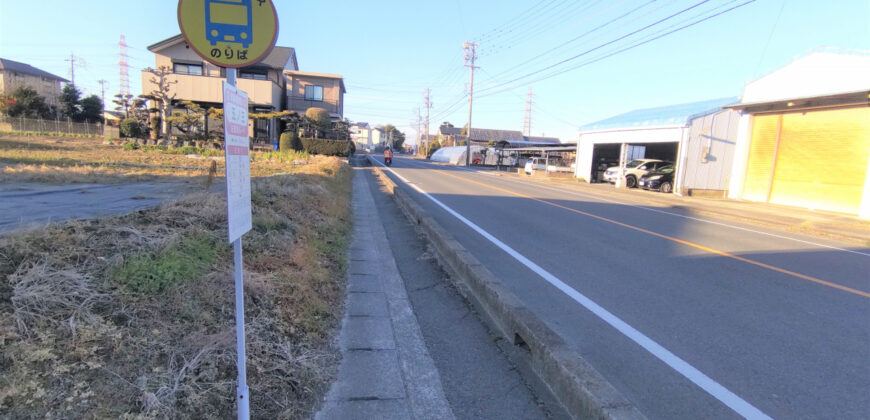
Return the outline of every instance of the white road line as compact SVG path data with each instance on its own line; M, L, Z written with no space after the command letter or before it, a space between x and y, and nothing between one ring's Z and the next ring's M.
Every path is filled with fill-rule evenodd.
M828 245L787 236L741 227L711 220L688 216L643 206L633 204L589 194L538 184L534 184L535 187L586 198L635 208L667 215L738 230L796 242L808 245L814 246L870 257L870 253ZM505 181L522 184L526 186L533 186L530 183L510 178L499 178ZM455 168L470 172L492 176L496 176L484 171L480 171L459 167Z
M376 160L372 159L398 178L501 249L601 319L705 391L740 415L748 419L770 419L770 417L720 384L622 320L553 275L455 211L410 182L405 178Z

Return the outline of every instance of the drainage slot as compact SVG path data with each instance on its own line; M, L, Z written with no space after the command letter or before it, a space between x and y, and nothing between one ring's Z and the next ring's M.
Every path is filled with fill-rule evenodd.
M530 351L530 348L524 339L517 333L515 333L514 337L513 344L522 349L526 351Z

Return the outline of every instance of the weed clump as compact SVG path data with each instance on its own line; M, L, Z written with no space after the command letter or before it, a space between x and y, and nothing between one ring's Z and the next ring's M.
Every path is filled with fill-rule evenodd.
M219 247L214 239L202 233L196 233L192 236L178 239L159 251L126 259L124 263L109 275L111 279L131 291L141 293L154 293L161 292L167 287L201 277L206 270L213 264L218 254Z

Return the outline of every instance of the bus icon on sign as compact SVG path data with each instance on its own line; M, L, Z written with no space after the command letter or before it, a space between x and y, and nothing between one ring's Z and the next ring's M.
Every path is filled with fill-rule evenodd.
M252 24L252 0L205 0L205 23L206 37L210 44L215 46L217 42L230 42L242 44L243 48L248 48L252 42L253 37Z

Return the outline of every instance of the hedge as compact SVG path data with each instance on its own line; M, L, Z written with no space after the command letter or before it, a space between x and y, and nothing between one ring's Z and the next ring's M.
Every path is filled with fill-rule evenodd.
M334 156L347 156L352 155L355 151L355 146L352 141L344 140L334 140L315 138L301 138L303 150L311 154Z

